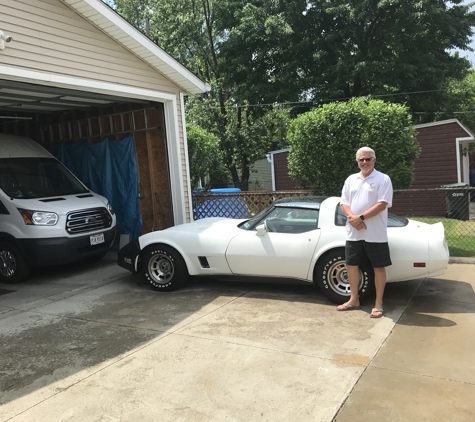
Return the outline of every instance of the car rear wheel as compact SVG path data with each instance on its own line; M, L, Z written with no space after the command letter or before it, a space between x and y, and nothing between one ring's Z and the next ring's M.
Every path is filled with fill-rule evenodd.
M153 245L148 247L145 251L143 263L144 274L145 278L155 290L162 291L172 291L182 287L189 277L186 265L182 257L177 251L170 247L165 245Z
M345 251L342 249L331 251L324 255L319 261L314 274L314 282L317 283L320 289L326 297L335 303L341 304L347 301L350 296L350 288L345 261ZM360 274L359 295L360 301L363 301L373 294L374 290L374 272L371 265L367 264L360 267Z
M17 248L9 242L0 242L0 282L8 284L12 284L19 283L29 277L31 271L30 268Z

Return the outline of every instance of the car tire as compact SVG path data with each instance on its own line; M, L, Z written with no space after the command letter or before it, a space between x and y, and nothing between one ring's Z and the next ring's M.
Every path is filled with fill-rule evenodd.
M183 286L189 277L185 261L179 253L174 249L165 245L151 245L145 251L142 266L146 281L156 290L166 292L175 290Z
M9 242L0 242L0 282L7 284L15 284L24 281L31 274L31 270L23 257L17 248Z
M314 281L319 287L322 292L328 299L337 304L345 303L350 298L350 290L347 273L345 259L345 253L344 249L339 249L328 252L319 260L314 273ZM369 297L374 294L374 272L369 263L360 267L360 275L359 298L361 303Z

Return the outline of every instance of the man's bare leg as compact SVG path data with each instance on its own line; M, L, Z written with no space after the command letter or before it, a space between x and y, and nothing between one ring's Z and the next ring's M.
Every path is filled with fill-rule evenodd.
M386 282L386 275L385 266L380 268L374 268L375 281L376 296L374 309L383 309L383 298ZM382 312L376 312L377 316L382 315ZM374 314L375 312L371 313Z
M360 274L358 266L346 265L347 269L348 279L350 286L350 299L345 303L337 307L337 310L345 310L351 308L360 306L359 296L359 292Z

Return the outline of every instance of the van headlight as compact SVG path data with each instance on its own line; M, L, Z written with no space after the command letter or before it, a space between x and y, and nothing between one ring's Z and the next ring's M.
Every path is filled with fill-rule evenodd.
M53 212L34 211L32 210L18 209L18 210L22 216L24 221L26 225L41 225L52 226L57 224L59 218L57 214Z
M107 202L107 208L111 215L114 215L114 212L112 207L109 202L108 204Z

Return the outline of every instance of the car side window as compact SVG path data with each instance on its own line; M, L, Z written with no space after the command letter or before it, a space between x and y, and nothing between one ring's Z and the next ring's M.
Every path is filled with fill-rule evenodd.
M284 207L276 207L273 211L264 217L260 224L264 224L266 231L270 232L294 234L302 233L318 229L317 227L319 211L315 209L288 208Z
M336 207L335 218L335 225L338 226L345 226L347 221L347 217L346 216L343 212L340 207L340 205L339 203Z

